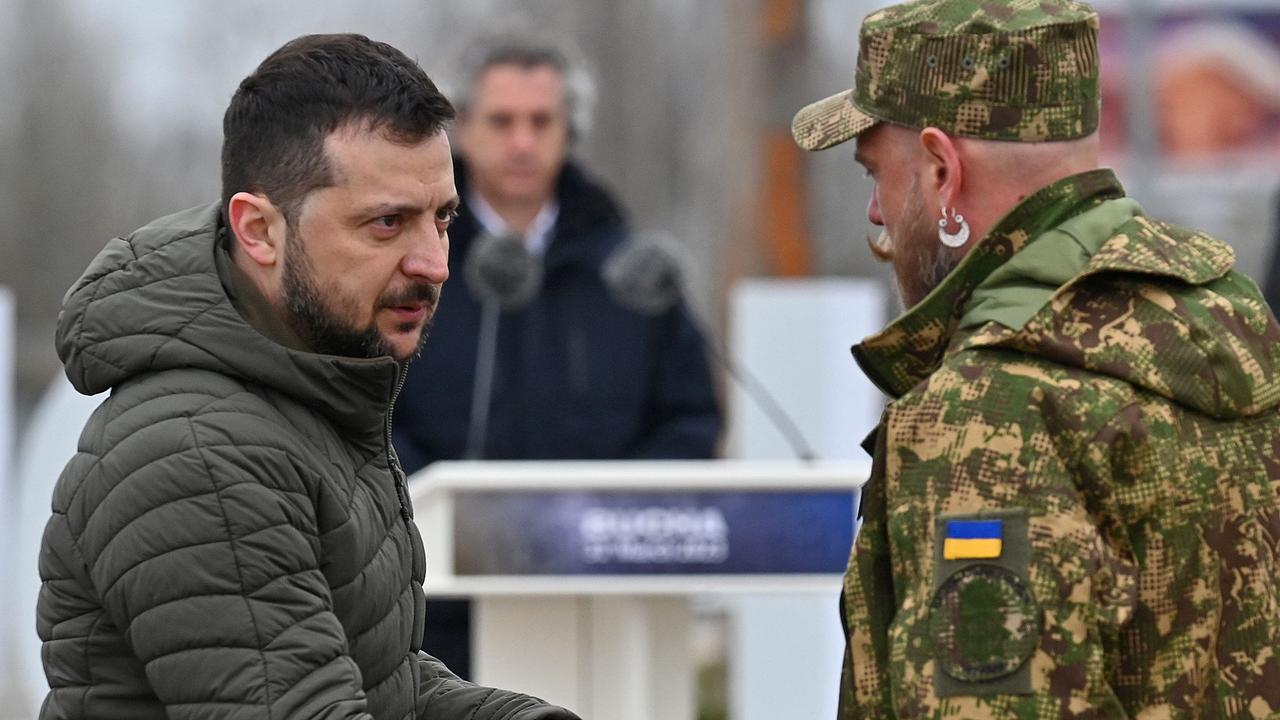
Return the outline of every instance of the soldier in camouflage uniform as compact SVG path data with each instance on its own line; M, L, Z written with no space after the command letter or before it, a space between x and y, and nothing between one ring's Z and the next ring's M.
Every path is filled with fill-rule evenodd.
M861 505L862 524L841 600L847 638L840 718L1280 718L1280 329L1252 281L1235 271L1233 250L1212 237L1148 217L1097 161L1098 84L1097 17L1088 7L1063 0L923 0L887 8L868 17L862 25L854 88L801 110L792 128L800 146L817 151L857 137L857 156L877 183L868 218L885 229L872 252L893 264L907 312L853 350L861 367L893 399L868 444L875 462Z

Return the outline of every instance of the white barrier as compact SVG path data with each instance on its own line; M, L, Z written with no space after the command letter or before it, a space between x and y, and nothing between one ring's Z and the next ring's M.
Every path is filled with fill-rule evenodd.
M865 460L859 441L877 424L885 398L864 376L849 353L852 344L882 328L888 299L881 282L863 279L825 278L821 279L752 279L739 282L733 290L730 341L731 355L766 386L804 434L819 460ZM740 385L730 385L729 457L744 459L774 459L795 457L770 418Z

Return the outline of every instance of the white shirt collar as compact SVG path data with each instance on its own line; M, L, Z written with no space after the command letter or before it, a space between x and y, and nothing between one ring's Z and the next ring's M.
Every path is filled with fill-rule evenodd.
M544 255L551 240L551 232L558 218L559 206L555 198L551 198L539 211L524 234L524 238L529 251L535 255ZM484 231L491 235L498 236L513 232L497 212L478 192L469 191L466 200L472 212Z

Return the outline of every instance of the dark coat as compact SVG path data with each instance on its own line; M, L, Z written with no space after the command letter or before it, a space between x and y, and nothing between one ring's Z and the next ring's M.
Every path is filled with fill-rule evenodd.
M695 329L682 302L658 317L643 316L618 304L608 293L600 274L602 263L626 237L627 228L619 208L602 189L570 162L556 185L560 211L545 258L543 290L526 308L501 313L491 410L484 459L711 458L722 423L700 333ZM481 308L464 281L463 265L481 227L466 205L466 172L461 162L455 162L457 187L463 198L463 210L450 231L450 279L422 357L411 364L406 385L395 410L395 447L409 472L436 460L461 458L465 453L471 408Z
M58 323L57 346L72 384L86 394L112 390L80 435L79 449L58 480L41 550L38 625L50 687L40 718L273 718L429 719L570 717L527 696L471 686L422 653L425 556L400 470L389 447L388 415L402 372L392 358L352 359L290 351L247 326L223 289L226 255L216 248L219 209L213 204L164 218L107 245L68 294Z

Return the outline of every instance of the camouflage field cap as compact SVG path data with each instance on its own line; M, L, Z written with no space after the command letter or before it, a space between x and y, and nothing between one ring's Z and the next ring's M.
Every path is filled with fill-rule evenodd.
M932 126L954 135L993 140L1034 142L1080 138L1096 131L1100 109L1097 42L1098 16L1089 6L1067 0L915 0L874 12L863 20L853 88L807 106L794 117L792 128L796 143L808 150L821 150L846 141L882 121L919 129Z

